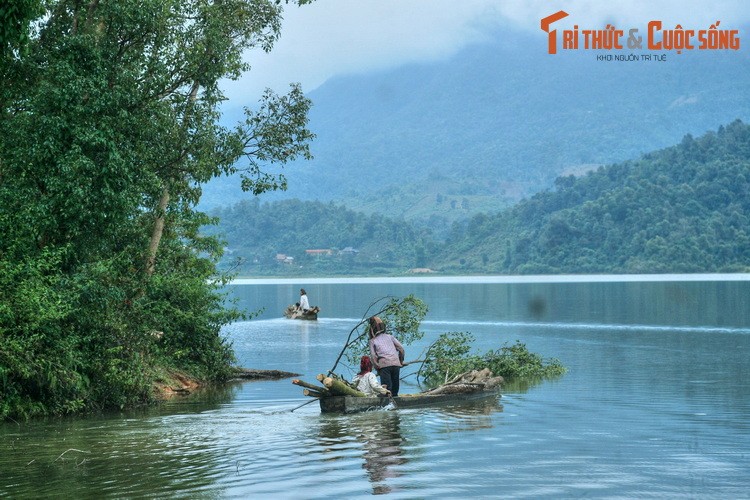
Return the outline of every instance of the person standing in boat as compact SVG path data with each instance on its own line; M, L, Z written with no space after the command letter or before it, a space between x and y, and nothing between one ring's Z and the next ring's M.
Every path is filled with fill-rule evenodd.
M300 289L300 300L298 304L298 312L305 313L309 311L310 307L307 295L305 289L301 288L303 289Z
M368 329L370 353L373 364L378 370L382 384L389 388L393 396L398 396L399 388L400 370L405 352L403 347L397 339L391 335L386 333L386 328L384 323L378 316L374 316L369 319L369 325Z
M368 396L389 395L390 391L384 386L379 383L374 373L372 373L372 363L369 356L366 355L361 357L360 372L353 377L352 383L356 384L356 389Z

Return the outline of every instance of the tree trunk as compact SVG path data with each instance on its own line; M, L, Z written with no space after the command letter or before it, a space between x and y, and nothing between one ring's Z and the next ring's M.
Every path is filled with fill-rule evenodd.
M156 217L149 245L145 266L146 273L148 277L152 276L154 272L157 252L163 232L165 224L166 211L170 198L169 185L165 184L156 212Z
M294 384L318 392L326 394L329 392L327 388L308 383L298 379L293 379L292 382Z
M442 394L468 393L483 390L492 389L500 386L503 382L503 378L500 376L495 377L489 369L486 368L482 370L474 370L460 374L455 377L450 381L434 389L424 392L424 394L429 394L433 395Z
M340 380L329 377L326 377L323 382L324 384L333 395L353 396L360 397L365 397L365 394L352 388L345 383Z
M156 212L156 217L147 255L145 268L146 274L149 278L153 275L155 268L156 257L165 226L166 210L170 200L170 184L169 180L165 180L162 192ZM183 118L184 126L187 127L189 113L193 104L197 99L198 92L200 85L196 80L192 85L188 98L188 105Z
M232 377L237 379L252 380L275 380L299 376L299 374L285 371L275 370L250 369L246 368L237 367L233 369Z
M316 398L326 397L328 394L309 389L304 389L303 391L303 395Z
M441 386L435 389L425 392L424 394L434 395L445 394L451 394L470 393L486 389L483 384L464 383L455 383Z

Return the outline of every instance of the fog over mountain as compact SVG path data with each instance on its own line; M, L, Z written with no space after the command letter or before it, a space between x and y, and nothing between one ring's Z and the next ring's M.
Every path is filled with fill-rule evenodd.
M283 170L290 183L287 192L263 194L263 201L291 198L340 202L355 209L411 219L450 221L481 211L494 211L552 186L555 178L562 174L583 172L596 166L625 160L679 142L685 134L699 135L736 119L750 121L750 60L746 51L666 52L666 61L644 60L615 61L597 60L602 51L569 51L554 55L546 54L544 37L506 31L497 33L495 41L473 45L446 61L408 65L380 73L333 78L308 95L313 101L310 128L318 135L312 146L314 161L289 163ZM241 192L235 179L218 179L204 188L203 209L230 204L252 196ZM624 55L644 53L623 51Z

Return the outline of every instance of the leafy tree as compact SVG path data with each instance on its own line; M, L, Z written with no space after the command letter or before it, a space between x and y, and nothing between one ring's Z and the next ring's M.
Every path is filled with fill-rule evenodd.
M15 0L12 2L6 2L0 6L0 59L6 58L10 59L14 56L14 52L25 52L25 46L29 39L29 26L32 20L36 18L42 11L41 0Z
M525 344L517 340L513 345L506 345L484 354L471 354L471 344L475 339L472 334L465 332L449 332L443 334L431 345L426 354L426 360L418 375L428 387L435 387L446 382L456 376L467 371L489 368L494 375L502 376L506 382L515 383L521 381L532 383L561 376L568 370L555 358L546 360L540 355L529 351Z
M341 359L345 357L350 366L358 366L361 356L369 354L368 321L370 317L377 316L381 318L386 326L386 332L396 336L402 345L407 346L421 339L425 334L419 330L421 323L428 311L427 305L420 299L412 294L404 297L383 297L373 302L365 312L361 320L351 331L338 357L329 373L334 373Z
M251 47L269 51L279 35L282 6L274 1L222 0L83 2L76 0L54 0L46 3L20 2L21 11L0 10L3 59L0 71L0 250L0 416L64 412L96 407L118 407L148 401L156 364L185 368L216 379L227 375L232 350L219 335L220 326L239 314L224 308L218 290L226 278L216 274L215 263L222 252L219 242L198 232L210 219L195 210L201 184L216 176L241 172L244 188L256 194L286 186L283 175L270 169L298 157L309 158L308 100L296 84L282 97L266 91L257 109L247 109L244 121L232 129L219 125L220 81L238 78L248 67L242 56ZM16 50L23 43L29 50Z

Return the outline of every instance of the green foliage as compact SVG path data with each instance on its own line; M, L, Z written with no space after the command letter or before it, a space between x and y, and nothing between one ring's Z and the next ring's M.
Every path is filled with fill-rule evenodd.
M3 2L0 6L0 61L9 56L11 52L20 50L25 53L25 47L29 40L29 26L32 20L36 18L42 11L41 0L15 0Z
M434 235L408 222L355 212L338 205L293 200L263 204L247 202L216 212L221 219L220 231L226 236L230 250L222 264L226 269L236 264L242 274L263 275L400 274L413 267L427 267L448 274L499 274L743 272L750 268L750 203L750 127L737 121L699 138L686 137L679 145L645 155L638 160L602 167L577 177L568 176L557 179L554 191L541 193L497 214L479 214L463 223L451 226L443 243L436 240ZM295 257L295 266L283 266L274 259L278 252ZM333 256L310 256L305 249L333 248ZM339 256L335 252L350 245L361 251L355 256Z
M428 311L427 305L420 299L413 295L409 295L401 298L393 297L385 297L373 302L366 312L361 322L352 330L339 358L344 355L350 366L358 367L361 356L369 354L368 319L373 316L379 316L386 326L386 332L394 336L405 347L423 338L424 334L419 328ZM335 371L335 365L330 371Z
M71 314L76 297L75 292L67 293L64 277L57 271L62 252L47 250L36 256L26 256L25 260L14 262L0 260L0 418L10 414L29 416L41 414L51 408L64 413L79 400L86 387L86 378L79 371L82 361L80 354L76 349L77 337L66 334L64 329L65 319Z
M273 1L228 0L217 3L192 0L93 2L82 8L79 1L55 0L47 2L19 2L0 11L0 202L0 419L105 408L120 408L149 402L153 380L164 366L186 370L205 379L225 379L233 359L232 349L220 335L221 326L240 317L219 291L228 275L216 273L222 245L197 230L211 221L195 209L201 184L219 175L246 171L256 178L255 193L280 187L279 175L261 169L309 155L308 144L313 136L306 127L310 102L295 85L287 95L266 94L255 112L233 130L219 125L220 80L236 78L249 67L242 58L247 48L270 50L279 33L282 8Z
M268 88L265 92L258 111L245 109L245 124L239 130L240 146L249 165L241 171L241 184L243 191L250 191L256 196L264 192L287 188L286 180L283 174L273 175L261 169L268 163L285 163L299 156L307 160L312 159L308 144L315 136L307 129L308 113L312 103L305 97L299 84L293 84L289 94L285 96L278 96ZM235 166L228 172L235 173Z
M555 358L546 360L538 354L530 352L524 344L517 340L515 344L507 345L483 355L477 354L470 354L471 344L475 339L469 332L448 332L440 335L436 342L431 345L427 353L425 362L419 374L428 387L434 387L444 383L456 376L467 371L488 368L496 375L502 376L506 382L512 383L522 381L531 382L558 377L568 370Z
M750 233L748 229L750 214L750 126L737 121L697 139L687 135L680 145L645 155L641 159L600 168L580 177L564 177L557 180L555 191L541 193L503 212L490 216L478 216L464 226L455 226L437 260L446 271L480 272L504 274L716 272L744 272L750 269Z
M430 388L442 384L456 375L467 371L464 360L471 349L470 345L475 339L469 332L449 332L441 334L435 342L428 349L425 356L426 361L419 370L419 375Z
M419 329L422 322L428 311L428 306L420 299L413 295L409 295L400 299L392 298L381 314L379 315L386 325L386 332L398 337L399 341L405 345L409 345L421 339L424 334Z
M440 335L425 352L424 361L416 375L429 387L434 387L444 383L457 375L471 370L488 368L496 375L500 375L508 382L513 383L530 384L560 376L568 370L555 358L546 360L540 355L530 352L525 345L519 341L512 345L505 345L498 349L482 355L471 353L471 345L475 339L473 335L467 332L448 332ZM428 310L427 305L417 297L410 295L402 298L382 298L374 302L366 312L363 319L350 333L348 340L330 372L334 372L340 359L344 355L349 366L358 367L361 356L370 354L367 334L369 317L378 316L385 321L387 332L393 335L406 347L423 338L425 334L418 329Z
M240 312L225 303L226 297L220 290L225 281L214 281L216 276L210 273L212 267L203 262L203 272L200 263L194 263L191 267L175 268L173 273L161 274L150 283L148 296L158 307L152 308L147 324L155 331L164 333L156 343L156 352L166 365L185 370L204 380L225 380L231 374L231 365L235 360L231 345L219 332L223 325L243 317ZM196 259L190 255L184 255L185 258Z
M378 269L384 274L399 273L425 263L435 247L427 231L421 230L404 221L391 220L379 215L364 215L333 204L293 200L262 204L255 200L240 203L232 207L214 212L220 221L216 228L206 228L207 233L220 233L230 244L221 266L226 269L235 267L240 274L251 275L265 274L282 275L303 272L307 274L374 274ZM275 258L280 253L294 257L294 266L279 263ZM329 249L331 254L313 255L305 253L309 249ZM356 249L357 253L341 253L348 247Z

